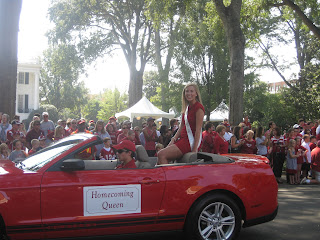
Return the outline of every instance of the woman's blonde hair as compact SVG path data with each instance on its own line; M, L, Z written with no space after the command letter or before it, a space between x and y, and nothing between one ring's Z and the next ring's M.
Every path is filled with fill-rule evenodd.
M2 143L1 145L0 143L0 153L1 155L2 151L7 150L5 151L9 151L9 147L8 146L6 143Z
M248 130L245 135L246 137L251 133L253 137L254 135L254 131L252 130Z
M188 105L188 102L186 98L185 97L185 92L186 88L190 87L188 86L193 86L197 94L196 99L196 100L202 104L202 101L198 85L195 83L188 83L184 88L182 92L182 113L184 113Z
M54 137L56 138L57 137L62 137L63 133L59 131L64 129L63 128L61 125L57 125L59 126L56 126L54 133Z
M294 147L293 146L295 142L296 144L296 140L292 139L290 139L288 146L288 148Z
M106 133L106 130L104 125L104 121L102 120L98 120L95 125L95 127L93 131L94 132L98 132L97 126L100 125L102 125L101 133L104 134Z

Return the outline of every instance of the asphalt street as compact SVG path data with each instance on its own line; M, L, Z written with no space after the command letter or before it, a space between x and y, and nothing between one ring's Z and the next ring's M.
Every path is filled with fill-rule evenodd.
M320 233L320 185L289 185L285 183L279 185L278 199L279 205L279 209L277 217L273 221L247 228L242 228L238 240L294 240L319 239ZM149 234L145 235L120 237L117 236L105 238L97 238L100 239L131 240L139 239L140 240L164 240L162 239L171 240L183 240L182 234L178 233L166 233L164 234Z

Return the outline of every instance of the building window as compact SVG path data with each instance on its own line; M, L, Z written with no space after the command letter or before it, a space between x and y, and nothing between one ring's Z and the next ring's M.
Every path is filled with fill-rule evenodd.
M23 113L23 101L24 95L18 95L18 111L19 113Z
M18 83L20 84L24 84L24 73L23 72L19 72L19 76L18 81L19 79Z
M25 84L29 84L29 72L26 72L25 75Z
M18 83L21 84L29 84L29 72L19 72L18 79Z
M32 110L29 109L29 95L18 95L18 112L21 113L28 113Z
M25 113L28 113L29 112L28 99L28 95L25 95L25 106L24 110L25 108Z

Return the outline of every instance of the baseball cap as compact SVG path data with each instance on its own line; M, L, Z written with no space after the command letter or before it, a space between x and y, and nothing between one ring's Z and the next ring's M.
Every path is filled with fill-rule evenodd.
M146 120L149 121L154 121L155 119L151 117L150 117Z
M136 150L135 145L132 141L128 140L123 140L120 144L114 145L113 144L113 148L117 149L115 150L126 149L130 151L135 152Z
M44 115L48 116L49 115L48 112L44 112L43 111L42 116L46 116Z
M294 124L293 127L295 129L299 128L301 127L297 124Z
M94 123L94 120L90 120L89 123Z
M85 123L85 120L82 119L78 121L78 125Z
M22 123L18 122L20 121L14 120L10 123L13 125L15 124L20 125Z

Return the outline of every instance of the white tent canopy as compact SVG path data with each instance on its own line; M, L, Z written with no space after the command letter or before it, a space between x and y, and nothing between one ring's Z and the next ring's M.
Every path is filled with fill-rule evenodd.
M229 117L229 109L227 105L222 101L217 108L214 109L210 114L210 121L216 122L221 121L221 122L225 119Z
M154 106L146 97L142 97L140 101L139 101L134 105L128 109L122 112L114 114L116 115L114 116L118 118L121 117L129 117L131 122L136 117L151 117L158 118L162 117L169 118L174 118L174 113L168 113L161 110Z

